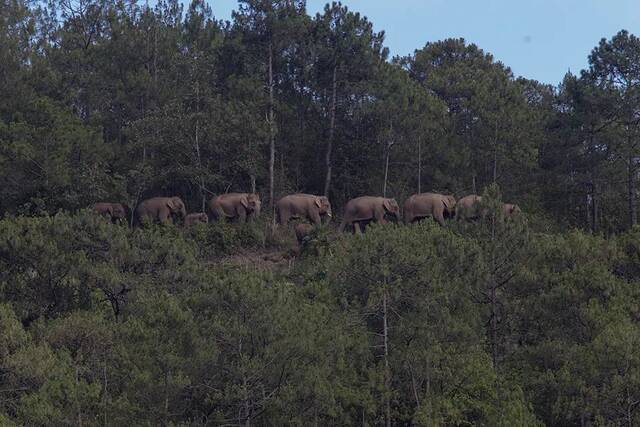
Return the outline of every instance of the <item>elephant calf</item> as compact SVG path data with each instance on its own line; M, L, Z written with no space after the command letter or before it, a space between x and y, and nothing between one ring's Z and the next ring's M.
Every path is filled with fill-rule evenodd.
M228 193L216 197L211 200L208 205L210 219L215 221L221 218L232 220L236 220L241 223L245 222L247 218L251 219L259 217L261 207L261 203L259 195L254 193Z
M173 216L177 216L183 220L186 216L186 209L184 204L180 197L175 196L173 197L156 197L142 201L136 209L136 215L137 221L141 224L148 222L158 222L163 224L172 222Z
M347 225L353 225L355 233L362 232L361 227L364 223L372 221L383 224L387 222L384 216L389 215L398 220L400 219L400 207L395 199L389 198L366 196L363 196L349 200L345 207L344 216L338 231L342 232Z
M299 247L302 247L309 239L312 231L314 227L310 224L306 223L298 223L294 229L298 243Z
M318 225L322 223L322 217L330 218L332 215L331 204L326 196L319 196L299 193L285 196L280 199L276 204L277 221L281 225L285 225L293 218L301 218L309 220L313 224Z
M104 216L110 219L112 223L124 222L128 222L129 215L130 209L126 204L116 203L100 202L93 205L93 210L99 214Z
M208 218L207 214L203 213L193 213L189 214L185 217L184 226L188 227L192 226L196 224L207 224L208 222Z
M445 225L444 218L451 218L455 216L456 201L453 195L445 195L433 193L423 193L410 196L405 202L403 215L405 223L409 224L427 217L433 217L441 226Z
M507 219L519 214L522 212L518 205L516 204L506 203L503 205L503 209L504 217L507 218Z

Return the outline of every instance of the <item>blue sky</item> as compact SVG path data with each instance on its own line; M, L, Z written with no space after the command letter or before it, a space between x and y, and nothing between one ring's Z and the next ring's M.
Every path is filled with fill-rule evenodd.
M342 3L368 17L374 24L376 31L384 30L386 43L393 55L404 55L424 46L425 42L451 37L463 37L469 42L475 43L511 68L515 74L553 84L559 83L569 68L574 74L587 66L587 57L602 37L610 38L622 28L640 35L640 0L343 0ZM237 7L237 0L209 0L217 19L230 19L231 11ZM307 0L307 12L312 15L322 10L326 1Z

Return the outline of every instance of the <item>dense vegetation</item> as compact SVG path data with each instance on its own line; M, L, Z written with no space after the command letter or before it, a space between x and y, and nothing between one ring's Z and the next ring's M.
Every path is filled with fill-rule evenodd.
M219 22L205 2L159 1L154 6L111 0L8 0L0 3L0 213L0 399L0 425L492 425L636 425L640 424L640 228L636 226L640 152L640 40L625 30L599 43L589 55L589 67L577 76L568 73L558 88L518 77L478 47L458 38L428 43L409 57L389 58L382 33L375 33L369 20L338 3L311 17L302 0L241 0L231 22ZM363 236L338 235L332 225L319 228L301 252L293 254L291 230L272 228L269 208L257 223L131 228L112 224L83 209L97 201L126 201L130 205L155 195L178 195L196 212L216 193L256 190L269 207L277 197L296 191L330 195L336 214L349 198L365 194L394 196L401 202L411 193L433 190L461 195L479 193L494 213L479 221L371 226ZM501 199L518 203L526 214L507 221L501 216Z

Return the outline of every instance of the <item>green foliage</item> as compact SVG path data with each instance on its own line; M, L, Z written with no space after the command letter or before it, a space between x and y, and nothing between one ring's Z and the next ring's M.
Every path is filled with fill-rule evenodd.
M212 7L199 0L183 5L176 0L159 1L154 7L134 2L30 2L15 0L0 5L0 256L0 425L357 425L637 425L640 418L640 328L640 231L637 227L639 39L625 30L600 41L589 57L589 67L577 76L568 74L557 88L514 76L511 70L479 47L457 38L430 42L410 56L389 61L383 34L367 18L336 1L312 18L301 1L242 0L231 22L216 21ZM203 211L212 195L235 191L257 191L265 198L272 175L276 197L295 191L322 193L329 170L333 179L327 189L337 215L345 201L359 195L384 193L399 200L419 190L482 195L482 217L475 222L449 221L444 228L429 220L409 226L371 224L364 235L337 235L332 225L316 227L301 251L294 250L292 229L272 226L270 212L251 224L214 223L185 229L171 225L130 229L81 210L100 200L135 203L156 195L181 195L190 211ZM518 203L526 214L505 218L502 201Z
M265 241L264 223L251 223L243 225L233 224L221 221L209 224L197 224L187 230L186 236L195 242L202 256L211 257L219 257L231 254L237 252L242 249L255 249L263 246Z

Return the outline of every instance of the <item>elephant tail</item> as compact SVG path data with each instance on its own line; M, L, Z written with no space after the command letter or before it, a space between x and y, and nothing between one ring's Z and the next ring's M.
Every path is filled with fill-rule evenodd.
M346 226L346 219L347 218L343 219L339 226L338 230L341 234L343 232Z

